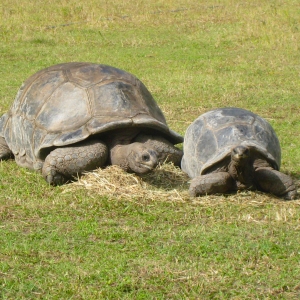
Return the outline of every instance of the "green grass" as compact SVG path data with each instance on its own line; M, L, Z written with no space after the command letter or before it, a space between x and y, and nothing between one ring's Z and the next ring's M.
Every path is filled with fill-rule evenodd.
M84 189L72 191L48 186L40 175L19 167L12 161L0 162L0 299L300 299L299 232L300 211L299 201L285 202L274 197L252 192L226 196L213 196L195 200L173 201L166 199L121 199L109 194L105 197ZM177 0L151 1L85 1L67 0L44 3L40 1L2 0L0 6L0 113L7 112L22 82L33 73L52 64L70 61L88 61L112 65L133 73L145 83L163 110L171 128L183 134L187 126L200 114L210 109L223 106L236 106L252 110L268 120L276 130L282 146L282 171L293 176L298 185L300 178L300 108L299 99L300 3L295 0L250 1L246 2L233 0L215 1ZM179 196L185 192L178 187Z

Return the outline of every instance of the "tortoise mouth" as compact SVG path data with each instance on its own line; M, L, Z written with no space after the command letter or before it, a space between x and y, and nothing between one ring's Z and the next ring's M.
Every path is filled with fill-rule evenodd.
M155 167L155 166L152 167L142 163L139 165L139 169L142 170L143 168L143 171L140 171L139 174L147 174L156 168Z
M138 169L140 174L144 174L148 173L153 170L157 167L158 163L157 159L154 159L152 155L150 158L150 154L148 159L147 157L145 161L144 159L145 154L143 154L142 157L142 161L140 161L137 165L137 169Z
M139 175L144 175L149 173L155 169L156 165L148 165L144 163L141 163L137 164L133 167L131 167L131 171Z

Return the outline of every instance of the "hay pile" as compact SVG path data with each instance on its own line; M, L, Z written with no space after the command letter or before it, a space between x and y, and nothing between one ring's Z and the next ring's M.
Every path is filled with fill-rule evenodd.
M159 200L184 201L189 199L188 188L188 176L177 167L171 164L166 164L157 167L156 170L140 177L135 174L125 172L117 166L109 166L104 169L98 169L92 172L87 172L76 181L62 187L65 192L73 191L77 189L83 188L99 195L111 198L124 199L136 201L137 200Z
M194 198L189 196L188 190L189 186L189 177L179 168L169 163L157 167L156 170L146 175L138 176L135 174L125 172L117 166L109 166L104 169L98 169L92 172L87 172L77 180L67 185L62 186L63 192L74 192L80 189L88 190L92 195L97 194L106 197L110 199L127 200L135 202L152 201L158 201L187 202L198 204L213 206L224 202L228 203L233 202L240 205L265 205L268 203L287 203L272 195L256 191L243 191L226 195L214 195L198 197ZM299 206L300 200L292 201L295 205ZM300 182L296 180L295 184L299 189Z

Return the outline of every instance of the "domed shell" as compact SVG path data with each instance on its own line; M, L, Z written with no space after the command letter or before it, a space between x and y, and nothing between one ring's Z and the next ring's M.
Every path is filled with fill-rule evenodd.
M245 109L235 108L230 107L217 109L207 112L197 118L187 129L184 138L183 152L184 153L181 165L183 170L192 178L200 175L205 174L206 170L226 157L231 154L231 149L238 145L243 145L254 149L264 155L268 161L272 164L274 168L279 170L281 159L281 151L279 141L274 130L268 122L259 116Z
M161 133L174 144L182 142L183 138L178 134L168 128L164 115L150 93L142 82L134 76L124 71L110 66L90 63L78 63L74 62L52 66L42 70L31 76L21 87L9 112L0 118L1 135L5 137L7 144L16 156L25 158L27 166L39 169L43 160L43 149L72 144L83 140L92 135L101 133L120 128L133 127L144 127L153 129Z

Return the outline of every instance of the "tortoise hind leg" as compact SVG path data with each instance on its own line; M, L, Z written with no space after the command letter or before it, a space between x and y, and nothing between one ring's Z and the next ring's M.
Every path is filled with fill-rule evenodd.
M4 138L2 137L0 137L0 160L6 160L10 158L13 158L13 154L11 150L9 148Z
M226 172L219 172L215 173L210 173L205 175L201 175L192 179L189 190L191 196L197 197L198 196L213 194L230 192L229 191L234 189L235 185L234 186L234 181L230 174Z
M95 169L104 165L107 159L108 153L107 146L103 143L99 141L95 140L88 140L76 144L64 147L54 149L46 158L42 170L42 174L45 179L49 184L54 185L59 185L65 183L74 177L80 175L85 171L89 171Z
M277 196L282 197L287 200L291 200L296 198L297 193L296 188L291 177L285 174L273 169L269 168L259 168L255 170L255 175L258 186L262 191L271 193Z

